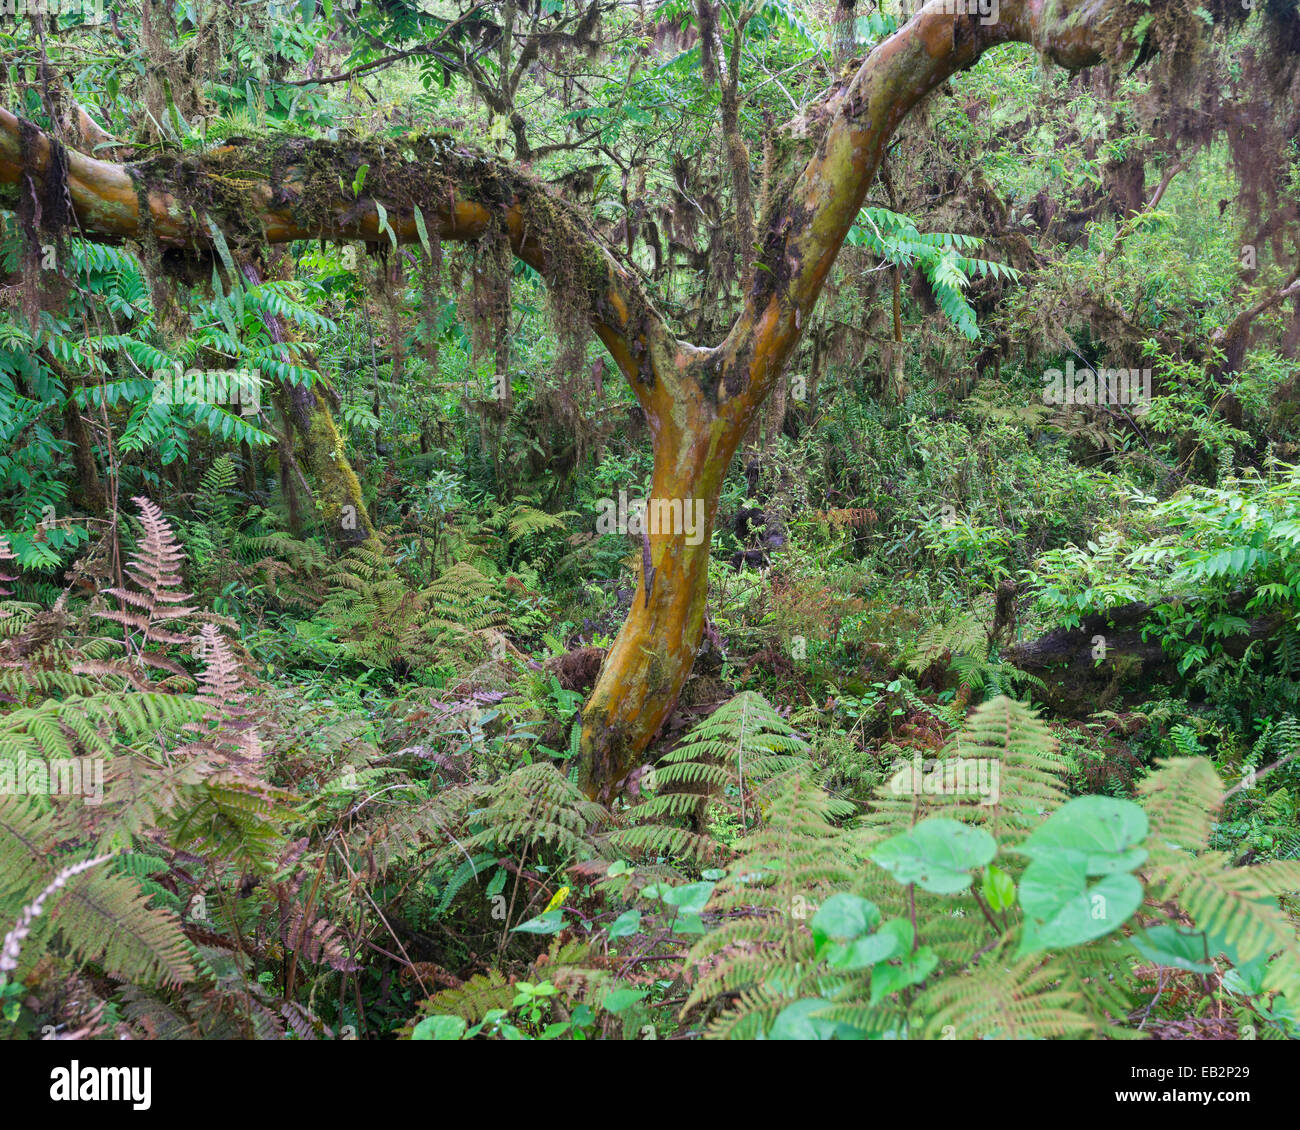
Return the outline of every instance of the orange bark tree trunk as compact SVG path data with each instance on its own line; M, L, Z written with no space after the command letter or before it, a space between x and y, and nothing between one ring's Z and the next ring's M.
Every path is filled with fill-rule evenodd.
M725 341L708 350L677 340L629 270L618 263L584 215L528 175L458 142L426 138L395 142L287 138L138 163L132 170L61 149L40 131L0 109L0 206L11 207L20 193L68 192L81 231L106 239L138 238L144 229L163 246L211 249L213 223L245 243L317 238L405 242L508 237L513 251L569 300L584 303L596 332L629 382L650 423L655 457L650 511L665 514L702 506L704 537L687 536L680 523L657 523L647 538L647 563L629 614L585 709L581 744L582 780L590 796L609 796L638 761L672 708L690 671L703 632L710 537L723 478L738 446L793 353L836 256L877 172L886 141L909 111L934 88L998 43L1028 42L1056 63L1074 69L1098 62L1142 10L1118 0L1003 0L992 21L952 13L951 0L935 0L871 52L854 74L801 116L810 155L773 199L756 232L757 252L741 311ZM363 164L369 168L359 200L345 189Z

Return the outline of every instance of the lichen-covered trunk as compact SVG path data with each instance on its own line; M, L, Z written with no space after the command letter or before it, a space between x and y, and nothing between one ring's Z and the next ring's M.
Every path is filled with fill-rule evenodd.
M375 531L361 492L360 482L344 451L343 442L324 392L320 387L300 385L284 388L282 410L300 438L302 462L313 486L313 493L324 528L336 544L349 548L375 538Z
M108 509L108 497L99 475L94 453L93 438L73 396L69 395L63 407L65 433L71 444L71 454L77 475L79 503L92 515L104 516Z
M699 428L672 434L657 451L648 514L670 511L680 502L682 518L689 514L693 528L689 535L683 527L646 533L650 569L643 567L631 608L584 711L581 750L581 783L589 795L609 797L629 772L670 713L691 670L704 628L710 543L722 478L731 453L719 462L715 423L705 422Z
M759 268L748 281L744 308L722 345L670 366L662 356L653 356L653 382L645 388L632 381L655 435L654 500L700 498L711 533L722 479L736 449L784 371L809 319L832 265L876 175L888 139L912 107L955 72L973 64L990 45L1011 40L1031 42L1060 64L1077 68L1100 60L1093 24L1106 12L1107 0L1086 0L1076 9L1060 0L1004 5L1003 19L989 27L930 5L877 48L849 82L827 98L825 126L812 157L765 219ZM583 716L580 777L589 796L607 797L617 791L671 711L690 672L703 629L707 583L708 543L691 547L661 531L650 537L649 559L631 611L608 657ZM611 348L626 373L641 369Z
M675 706L693 666L705 626L710 546L722 485L732 459L759 406L744 414L721 411L704 390L703 373L718 372L722 357L714 351L689 359L677 358L669 412L653 395L644 397L654 437L655 456L642 570L632 605L584 710L580 752L580 783L589 796L606 800L617 793ZM661 358L655 373L662 379L669 367Z
M348 548L376 539L374 527L363 498L359 479L346 454L342 437L336 425L326 389L320 384L310 386L281 383L276 392L279 411L300 438L304 463L314 485L313 492L325 531L335 544ZM269 316L268 327L273 341L282 346L288 341L297 339L297 333L277 317ZM293 264L287 255L280 255L274 263L275 275L282 279L293 278ZM257 285L263 277L257 265L246 263L243 272L250 284ZM315 358L307 357L309 366L315 368ZM297 509L295 501L290 501L291 514Z

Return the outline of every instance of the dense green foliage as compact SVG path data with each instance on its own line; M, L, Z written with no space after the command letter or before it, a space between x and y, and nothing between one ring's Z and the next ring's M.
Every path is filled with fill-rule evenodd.
M1300 7L1263 3L1204 47L1198 72L1049 69L1029 47L1000 48L940 89L900 129L783 382L728 473L713 539L706 639L677 708L613 805L594 803L576 785L577 714L634 594L642 543L596 524L605 503L648 495L652 446L640 407L575 312L501 244L288 244L248 274L233 236L205 258L66 235L44 248L20 204L0 221L0 939L0 1023L17 1036L463 1039L1297 1037L1300 1029L1300 178ZM80 149L123 162L245 139L450 134L520 163L583 207L685 339L718 341L736 315L749 249L735 220L738 195L762 217L780 178L788 122L906 19L899 7L810 2L696 3L135 0L98 25L67 16L0 26L6 105ZM1150 398L1051 402L1051 373L1147 370ZM353 468L374 537L343 537L314 471L323 463ZM258 398L159 396L159 372L244 372ZM293 422L302 394L328 407L334 438ZM1232 96L1258 114L1250 150L1223 107ZM742 177L722 124L733 111L747 152ZM717 57L702 56L701 12L712 12ZM87 138L78 105L108 133Z

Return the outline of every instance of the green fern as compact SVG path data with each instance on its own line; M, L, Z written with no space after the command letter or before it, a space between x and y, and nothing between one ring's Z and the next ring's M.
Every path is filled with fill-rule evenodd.
M53 893L44 879L50 861L66 857L57 847L66 834L53 815L25 798L0 794L0 921L26 921L30 933L20 951L12 954L15 974L20 979L50 947L77 963L95 963L111 976L140 983L180 983L193 976L187 946L175 915L149 907L139 887L126 876L100 870L78 877ZM35 916L24 911L23 904L39 906ZM52 892L48 905L38 905Z
M696 724L679 746L665 754L650 773L641 778L641 790L647 797L634 811L636 826L613 834L612 845L624 854L651 857L668 856L697 862L717 854L717 840L699 828L726 815L738 821L742 830L756 824L761 810L756 790L762 783L807 762L807 745L760 694L743 691Z
M835 809L829 797L804 772L792 772L774 783L765 823L740 842L738 855L714 891L709 906L718 922L692 949L687 961L702 970L684 1009L728 993L739 993L739 1000L711 1025L710 1036L750 1039L763 1033L785 1005L803 995L826 975L812 960L813 941L806 927L818 904L835 891L852 886L856 868L866 863L833 822Z

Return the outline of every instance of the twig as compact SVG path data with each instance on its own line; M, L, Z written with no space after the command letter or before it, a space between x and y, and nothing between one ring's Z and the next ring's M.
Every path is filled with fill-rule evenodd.
M1219 801L1220 806L1236 793L1246 787L1251 787L1265 776L1300 755L1300 750L1296 750L1268 766L1264 769L1256 772L1252 770L1249 776L1223 794ZM1251 783L1247 786L1247 780Z

